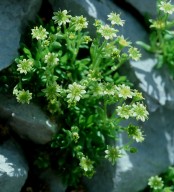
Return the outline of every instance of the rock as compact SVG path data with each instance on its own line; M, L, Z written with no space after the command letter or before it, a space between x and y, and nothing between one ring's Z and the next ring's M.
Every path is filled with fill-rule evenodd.
M142 1L136 0L125 0L125 2L129 4L141 13L141 15L145 17L145 19L155 19L157 15L157 3L158 1L156 0L152 0L154 1L149 0L143 1L143 4ZM170 17L169 18L173 20L174 18L173 14L168 16ZM174 3L172 2L171 2L172 4Z
M125 70L130 72L125 73L134 84L134 87L143 92L147 103L149 114L149 118L147 122L137 124L143 129L145 137L145 141L141 144L137 144L133 145L139 150L136 154L132 154L126 153L117 163L115 171L114 186L114 191L123 192L137 192L143 189L147 186L148 180L151 176L157 175L166 171L168 166L172 166L174 162L173 140L173 136L174 132L173 129L174 123L173 125L174 102L174 81L170 77L167 71L164 69L161 70L155 69L156 60L153 55L148 53L141 49L142 56L141 60L137 62L130 61L129 69ZM137 40L142 41L148 43L148 36L143 29L137 30L139 34L138 40L137 38L136 28L135 27L131 41L136 42ZM128 142L127 136L123 135L120 138L120 145Z
M134 7L140 12L141 12L141 14L145 16L152 17L154 18L155 17L157 12L156 9L156 5L157 1L155 0L151 1L153 0L147 0L143 1L143 4L142 1L136 0L127 0L125 1L129 3Z
M98 191L103 192L122 192L120 191L115 190L114 186L115 176L115 166L113 166L106 160L102 160L97 168L95 175L90 179L86 178L83 178L83 181L86 187L88 192L94 192Z
M7 123L20 137L24 139L28 139L36 143L41 144L45 144L50 141L51 141L53 134L55 134L57 130L56 127L58 126L49 120L49 119L40 108L36 105L32 103L30 104L20 104L14 99L16 98L9 98L2 95L0 95L0 117L1 119L5 119Z
M159 106L155 111L150 113L149 120L143 124L139 124L142 128L144 132L145 137L145 141L139 145L139 143L134 145L138 150L138 152L134 154L126 153L117 163L115 171L114 186L114 191L123 192L138 192L143 189L147 186L148 180L151 176L158 175L166 171L168 167L174 164L174 151L173 149L174 145L174 141L173 137L174 133L173 126L173 116L174 110L168 109L163 106ZM120 144L125 143L129 140L123 134L120 138Z
M0 189L5 192L17 192L21 191L21 189L25 182L28 174L28 166L20 148L14 141L10 140L1 145L0 146Z
M19 0L1 0L0 3L0 27L1 25L0 34L0 70L10 65L12 61L18 54L19 43L22 32L23 27L25 26L28 21L34 19L39 9L41 4L41 0L25 0L27 1Z
M67 187L68 186L63 185L61 180L57 173L53 170L51 169L49 169L45 171L40 174L40 179L44 181L48 186L49 188L49 192L65 192Z
M173 87L173 81L168 76L165 71L155 71L154 66L156 61L152 56L141 49L141 50L143 56L140 62L130 62L129 70L124 70L125 74L135 83L134 87L143 92L146 97L148 107L150 115L148 121L139 125L143 130L146 137L145 142L141 144L135 144L139 151L135 154L125 153L124 157L120 159L114 167L110 167L107 163L102 164L98 169L96 174L93 179L85 182L87 185L89 192L93 192L98 191L103 192L107 191L120 192L137 192L146 187L148 178L151 176L164 172L168 166L174 164L173 140L172 136L174 135L172 118L174 111L174 104L173 100L174 96L174 90L170 88ZM99 1L95 0L87 1L68 0L64 3L58 1L50 0L53 6L54 10L63 9L70 10L73 15L84 15L91 19L91 21L95 18L100 19L107 23L106 16L111 11L121 13L121 18L125 20L126 22L125 26L120 30L122 34L136 45L136 41L141 41L148 42L148 35L140 23L129 13L120 9L110 1ZM144 1L143 3L135 0L126 0L130 3L144 14L148 11L148 14L154 16L155 2ZM117 146L127 142L127 137L124 135L120 135L120 140Z
M137 62L131 62L131 65L136 76L139 81L140 81L139 86L143 91L148 96L146 100L149 102L149 109L154 112L156 108L162 106L169 108L174 109L174 89L170 88L174 86L174 81L170 76L167 70L164 69L164 68L160 70L155 68L156 60L157 59L153 58L149 53L148 57L144 58Z

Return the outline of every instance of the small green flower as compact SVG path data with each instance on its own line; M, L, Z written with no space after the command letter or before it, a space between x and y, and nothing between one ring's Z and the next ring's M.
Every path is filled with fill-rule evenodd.
M149 114L145 106L142 104L138 102L138 103L135 104L135 102L132 106L132 115L134 118L135 116L137 120L140 120L144 122L148 117L148 113Z
M118 106L116 110L117 114L118 115L122 118L123 118L127 119L131 117L132 113L131 115L131 109L130 105L127 105L123 104L122 106Z
M133 93L130 88L131 87L124 85L126 84L123 84L118 86L117 85L116 89L118 92L118 96L121 98L127 99L128 98L132 98L133 94Z
M144 99L144 98L141 92L139 92L136 90L134 90L133 96L135 101L145 100Z
M98 28L99 27L101 27L102 23L102 21L97 19L96 19L93 25Z
M172 187L165 187L162 192L172 192L174 191L170 188Z
M74 24L75 28L76 31L80 31L85 28L87 28L88 24L87 19L85 17L81 16L76 16L72 18L72 23Z
M159 10L160 10L167 14L173 14L174 10L174 6L170 3L172 1L164 2L166 1L162 1L158 4Z
M107 57L111 57L115 56L115 55L119 57L120 55L120 51L114 44L114 42L108 42L104 48L103 47L103 51L106 56Z
M92 91L94 96L100 96L98 97L103 96L104 96L104 87L102 83L100 83L96 84L93 88L92 86Z
M42 48L46 48L50 45L50 41L48 39L44 39L46 40L43 40L41 46Z
M76 38L76 34L72 32L70 32L68 36L70 38L68 39L74 40Z
M123 47L130 47L128 46L132 43L128 41L122 36L124 35L120 36L119 35L118 40L119 44Z
M102 35L101 36L105 38L106 40L113 39L115 36L116 38L116 33L119 31L115 29L106 24L107 25L101 25L97 30L98 33Z
M18 90L17 91L16 86L13 91L13 94L17 95L16 96L17 101L20 103L24 104L25 103L29 104L29 103L32 98L32 93L30 93L28 89L26 92L23 88L23 90Z
M59 11L52 13L55 15L51 18L54 20L54 23L60 25L58 26L65 25L66 23L70 23L70 21L71 15L68 15L68 11L66 10L62 10L64 11Z
M150 178L148 182L148 184L152 189L156 190L159 190L163 188L164 184L161 177L157 176L154 176L150 177Z
M70 103L79 101L81 99L82 95L86 93L85 88L85 86L83 86L74 82L74 83L69 85L68 88L67 93L68 91L67 99L68 97L68 102L70 102Z
M143 133L142 132L137 126L129 125L127 129L128 135L130 136L135 140L137 141L135 142L140 142L144 141Z
M44 62L50 65L57 65L59 60L57 56L58 55L54 53L50 53L49 51L49 53L45 55Z
M88 172L89 170L89 172L93 171L94 168L93 165L94 162L92 161L87 157L83 156L80 160L80 164L79 164L82 169L86 172Z
M34 61L31 59L22 59L24 60L19 60L17 66L18 67L17 70L18 71L21 73L28 74L26 73L31 71L34 64Z
M110 88L112 87L108 88L106 87L104 90L104 95L114 96L115 94L114 88Z
M130 58L131 58L136 61L140 59L141 55L141 54L137 48L133 47L130 47L132 48L128 48L130 49L128 50Z
M73 132L72 135L74 142L77 143L79 138L79 134L77 132Z
M45 40L47 37L48 33L45 28L41 27L43 26L36 27L38 26L34 27L34 29L32 29L32 33L31 34L33 39L36 38L34 39L41 40Z
M72 139L73 139L75 143L77 143L79 138L81 138L79 136L79 132L78 134L79 128L76 126L72 126L71 129L72 135Z
M61 105L60 101L56 98L49 100L48 105L48 107L47 107L49 111L49 112L53 114L58 112L60 115L62 113L61 109Z
M107 146L107 150L105 150L105 155L106 153L105 158L107 159L114 165L116 163L117 159L122 157L122 155L121 151L118 147L112 146Z
M126 21L122 20L121 21L120 14L117 14L112 12L112 14L111 12L108 16L108 20L110 20L112 25L116 25L114 24L118 25L123 26L125 22Z
M89 36L84 36L83 38L85 43L88 43L92 41L91 37Z
M165 25L166 25L164 21L163 20L159 18L160 19L155 20L151 20L149 21L153 24L150 25L151 28L155 28L156 29L161 30L165 29Z
M60 92L61 94L62 89L57 83L53 83L48 85L47 84L46 88L42 90L45 95L45 96L48 100L52 100L57 98L58 95L59 97Z

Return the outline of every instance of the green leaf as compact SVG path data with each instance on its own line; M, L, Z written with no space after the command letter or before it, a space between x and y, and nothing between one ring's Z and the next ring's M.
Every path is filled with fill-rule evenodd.
M25 47L24 46L23 50L25 54L26 54L28 58L32 58L32 54L31 54L30 50Z
M130 153L136 153L137 151L137 149L133 147L130 147Z
M151 51L151 46L141 41L137 41L136 44L139 45L147 51Z

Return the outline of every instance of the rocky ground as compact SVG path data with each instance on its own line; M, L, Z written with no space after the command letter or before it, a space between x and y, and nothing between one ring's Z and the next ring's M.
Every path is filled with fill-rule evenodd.
M41 109L33 104L29 105L19 106L15 100L2 95L0 97L0 188L5 192L89 192L94 192L98 191L103 192L128 192L137 192L145 187L150 176L158 174L165 171L169 165L174 165L174 129L173 117L174 109L174 89L170 89L174 84L165 71L158 71L154 70L155 60L153 56L148 54L142 50L143 57L140 62L130 62L125 71L134 84L135 87L143 92L146 98L148 109L150 114L149 119L145 124L139 124L143 129L146 136L145 142L136 146L138 149L138 154L127 154L113 167L104 163L98 169L96 174L92 180L84 180L82 186L75 190L63 185L58 176L53 170L47 170L44 172L40 172L34 168L31 162L34 154L32 150L39 146L43 146L50 141L56 127ZM90 22L96 18L107 22L106 15L113 11L121 13L122 18L126 21L126 25L122 30L123 35L131 40L135 45L137 40L148 41L148 29L146 19L147 15L155 18L156 0L80 0L68 0L64 1L58 0L4 0L0 2L0 70L8 67L17 55L21 36L25 30L29 21L34 21L38 13L46 21L50 19L52 12L61 9L66 9L70 11L72 15L83 15L87 17ZM120 136L120 144L127 141L124 136ZM91 34L94 35L91 26Z

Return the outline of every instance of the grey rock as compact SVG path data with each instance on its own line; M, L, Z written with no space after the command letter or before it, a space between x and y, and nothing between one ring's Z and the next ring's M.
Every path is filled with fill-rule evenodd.
M86 187L87 187L87 191L92 192L100 191L101 192L116 192L118 191L114 191L115 172L115 170L116 166L112 166L111 163L106 160L101 160L101 161L98 167L97 168L95 175L90 179L88 178L83 178L83 181Z
M141 144L135 144L135 146L138 150L138 153L132 154L125 153L125 156L118 161L115 169L114 190L112 191L125 192L137 192L143 189L147 186L148 180L151 176L157 175L166 171L169 166L173 165L174 161L173 140L173 125L174 101L174 81L170 77L166 69L159 70L155 68L156 60L153 55L148 53L141 49L142 56L141 60L137 62L131 61L127 75L137 89L143 92L147 103L149 114L149 118L147 122L137 124L143 129L145 137L145 141ZM143 29L138 30L139 36L137 40L136 34L137 34L134 30L134 37L132 37L134 42L138 41L142 41L148 43L148 36ZM125 135L121 135L119 144L120 145L127 143L128 139Z
M146 16L154 18L156 16L157 12L156 5L157 1L155 0L146 0L142 2L143 1L137 0L127 0L125 1L129 3L134 7L144 16Z
M0 146L0 187L1 191L6 192L20 192L25 182L28 175L28 166L22 152L20 147L14 141L10 140L1 145Z
M62 183L60 176L58 176L58 175L55 171L51 169L47 169L47 170L41 173L40 175L40 179L44 181L47 185L49 188L49 192L65 192L67 187L67 186Z
M23 27L25 26L28 21L34 19L39 9L41 4L41 0L1 0L0 3L0 70L10 65L11 63L18 54L19 43Z
M174 109L174 89L171 88L174 87L174 81L170 76L168 71L164 68L160 70L155 68L156 63L156 59L154 58L149 54L148 57L144 58L137 62L131 62L131 65L136 76L139 81L139 86L144 93L145 91L145 93L147 97L148 95L147 100L149 103L149 110L153 111L159 106L165 106L163 107Z
M134 145L138 150L138 152L134 154L130 154L126 153L117 163L115 174L116 172L115 178L115 182L114 187L115 191L124 192L128 191L131 192L137 192L143 189L147 186L148 180L151 176L158 175L166 171L169 166L173 165L174 161L174 151L173 149L174 145L173 139L174 133L173 126L172 121L173 123L173 114L174 110L166 108L162 106L157 108L155 112L151 112L148 121L142 124L138 125L142 127L145 136L145 140L143 143ZM120 138L120 145L128 141L126 136L122 135Z
M173 128L173 121L172 121L174 110L173 100L174 96L174 90L170 88L173 87L173 81L168 76L165 70L161 71L156 71L154 67L156 60L150 55L141 49L142 54L143 56L140 62L136 62L130 61L129 70L125 70L125 74L129 76L137 89L143 92L146 97L148 109L150 114L147 122L139 125L143 130L146 137L145 142L141 144L135 144L139 151L135 154L125 153L125 156L119 160L115 167L111 167L106 163L102 164L98 169L96 174L93 179L85 182L87 185L89 192L99 191L103 192L107 191L112 192L137 192L147 186L147 181L150 176L156 175L166 170L168 166L174 163L173 137L174 133ZM121 18L126 21L124 28L120 28L122 34L130 40L136 45L136 41L141 41L148 42L148 35L144 29L131 14L122 10L113 4L112 1L99 1L95 0L77 1L76 0L70 1L68 0L64 3L59 1L49 0L53 5L54 10L58 10L60 8L70 10L72 14L77 15L77 9L79 14L85 15L93 21L94 18L100 19L107 23L107 14L113 11L121 13ZM154 11L156 6L156 2L151 0L142 2L135 0L126 0L129 2L139 10L143 15L147 13L153 17L156 13ZM124 135L120 135L120 139L117 145L121 145L127 142L127 137Z
M142 16L143 16L147 19L156 19L157 13L158 15L157 8L157 2L159 1L155 0L148 0L141 2L143 1L135 0L126 0L126 2L128 2L130 4L140 12ZM173 15L169 15L169 19L173 20L174 19L174 15L172 14ZM173 4L173 1L170 2Z
M40 144L44 144L50 141L51 141L53 134L55 134L57 130L57 126L53 121L52 123L49 119L40 108L36 105L32 103L30 104L19 104L16 100L15 98L9 98L2 95L0 95L0 118L5 119L6 119L7 123L20 137L24 139L28 139L36 143Z

